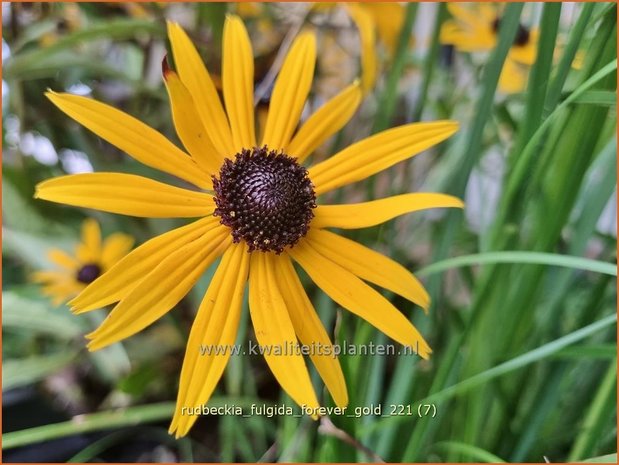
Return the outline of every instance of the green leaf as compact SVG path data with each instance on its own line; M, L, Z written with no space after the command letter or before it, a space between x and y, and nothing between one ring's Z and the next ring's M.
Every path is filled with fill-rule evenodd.
M136 37L136 35L146 33L161 37L165 37L165 28L163 24L147 19L119 19L110 21L92 24L88 28L66 35L50 46L42 48L37 48L31 51L25 51L10 58L4 65L3 73L4 79L23 78L27 76L29 69L36 67L38 62L48 59L57 53L94 40L128 39Z
M455 441L445 441L436 444L435 447L439 450L458 453L471 458L472 460L487 463L505 463L505 460L479 447Z
M615 358L611 363L589 407L583 422L580 426L580 431L569 455L568 460L575 461L584 456L587 456L595 452L596 445L605 425L616 413L617 378L617 361ZM616 416L612 423L616 425Z
M617 463L617 453L613 454L610 454L596 457L584 460L582 460L582 462L587 463Z
M391 66L386 85L381 97L376 116L373 130L374 134L388 128L396 106L398 83L403 72L414 22L416 17L418 5L416 2L407 3L404 17L392 66Z
M617 322L617 315L613 314L555 340L475 375L417 401L424 404L443 402L499 377L549 357L566 347L611 326ZM363 432L398 422L406 419L406 416L383 417L363 431Z
M27 331L41 334L45 334L64 339L71 339L81 334L81 330L80 326L74 318L67 314L65 308L61 308L53 309L48 303L41 301L37 301L20 296L13 292L8 291L2 293L3 308L2 323L3 329L10 329Z
M9 227L15 230L48 235L55 234L66 234L68 229L59 223L55 223L42 216L36 208L32 197L34 190L30 184L32 181L22 174L16 173L14 169L7 167L3 171L2 194L2 207L5 213L3 220L3 227ZM18 187L26 185L20 190Z
M574 103L581 104L599 105L606 106L615 106L617 102L617 96L616 92L612 91L596 90L590 90L583 93L574 100Z
M445 389L424 399L424 403L434 402L448 398L491 380L499 376L524 367L532 363L539 361L552 355L562 349L568 346L616 323L618 315L614 314L600 320L526 353L512 359Z
M583 345L567 347L561 350L554 355L553 358L562 359L614 359L617 354L617 344L598 344L600 345L586 344L588 345Z
M136 406L120 409L76 416L71 420L3 434L2 446L4 450L82 433L105 430L161 421L169 419L174 412L175 402L164 402L155 404ZM260 400L247 398L214 397L207 403L210 407L230 405L234 404L246 409Z
M31 357L17 360L5 360L2 366L3 390L11 389L16 387L28 385L36 382L55 372L60 370L72 362L76 354L64 352L57 354Z
M7 227L2 227L2 248L3 254L6 254L18 260L25 262L33 268L38 269L47 269L55 267L47 258L48 250L53 247L68 250L74 245L75 241L64 237L45 237L11 229Z

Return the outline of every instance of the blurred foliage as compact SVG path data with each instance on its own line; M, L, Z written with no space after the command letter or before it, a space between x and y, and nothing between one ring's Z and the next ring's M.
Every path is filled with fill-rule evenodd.
M24 459L27 450L40 461L269 461L352 462L373 460L368 450L387 461L567 461L616 462L616 287L616 142L616 3L560 4L508 4L503 12L497 47L479 58L441 47L438 32L449 14L444 4L409 5L403 9L395 56L378 43L380 76L352 123L313 156L319 159L375 130L410 121L450 118L461 122L460 134L434 151L335 194L337 203L412 191L448 192L466 198L466 212L416 214L349 235L387 254L422 276L434 301L428 318L398 296L386 296L415 322L434 349L429 362L406 357L342 356L341 360L351 399L350 408L383 405L383 416L331 416L332 425L290 416L210 416L199 421L189 437L176 442L166 434L190 323L215 268L210 269L173 312L144 332L97 353L86 352L82 336L101 322L106 310L73 317L65 306L54 308L27 279L32 270L49 268L46 249L74 247L83 217L96 216L106 235L116 231L130 232L139 243L183 223L108 215L32 200L35 183L56 175L90 170L135 173L164 181L177 182L132 160L59 112L42 96L46 88L90 95L139 118L177 142L160 73L166 50L165 19L179 20L190 33L215 77L218 73L223 19L229 10L245 16L256 55L256 85L262 84L288 31L306 25L317 29L320 54L314 89L307 107L312 111L357 75L360 52L356 27L338 5L310 11L302 4L171 4L161 3L3 3L3 395L5 461ZM233 356L211 405L289 404L261 358ZM539 25L542 37L525 92L501 95L496 84L520 23ZM304 284L331 336L340 344L389 343L372 326L345 313L304 279ZM435 403L437 417L389 416L390 405L413 406L414 412L420 403ZM28 411L25 405L36 398L54 415ZM238 342L252 338L245 310ZM585 58L579 70L571 66L578 53ZM58 438L74 438L68 446L56 447Z

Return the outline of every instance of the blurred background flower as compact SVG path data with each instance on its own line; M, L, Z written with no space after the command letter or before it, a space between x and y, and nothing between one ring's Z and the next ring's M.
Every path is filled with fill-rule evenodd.
M48 257L56 266L57 270L40 270L31 274L30 279L34 282L42 284L42 293L50 297L55 306L76 296L88 285L108 270L129 252L133 243L133 239L129 234L117 233L111 235L102 242L101 233L98 223L94 220L88 219L83 222L81 242L77 244L72 255L60 249L53 248L48 251Z
M454 46L458 51L467 52L489 52L496 47L501 24L501 12L496 4L478 3L470 7L450 2L448 9L453 18L442 25L440 38L442 44ZM519 24L514 40L507 57L499 81L499 89L504 92L513 93L522 91L525 87L529 67L535 63L539 31L535 28Z

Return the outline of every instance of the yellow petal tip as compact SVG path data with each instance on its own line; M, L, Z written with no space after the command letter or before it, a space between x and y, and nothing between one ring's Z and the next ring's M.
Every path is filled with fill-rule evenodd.
M48 90L44 92L44 94L48 99L54 103L56 99L60 99L65 94L63 93L57 92L50 89L48 89Z
M71 306L70 311L75 315L79 315L85 313L87 310L76 305L77 306Z

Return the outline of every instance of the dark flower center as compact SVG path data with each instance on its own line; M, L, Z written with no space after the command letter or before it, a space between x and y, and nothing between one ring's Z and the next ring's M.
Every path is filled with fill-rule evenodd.
M87 264L81 267L77 273L76 279L80 282L88 284L92 282L99 277L101 273L101 269L99 265L93 263Z
M521 46L525 45L529 42L530 36L530 31L526 27L519 23L517 32L512 45ZM501 24L501 18L496 18L492 24L492 28L495 33L499 32Z
M213 176L216 208L213 215L221 217L221 223L231 228L234 242L239 242L242 238L248 245L250 250L273 251L280 254L286 246L292 246L307 233L316 203L314 190L306 169L297 163L295 159L283 153L268 150L266 146L261 148L245 149L238 153L234 161L226 159L218 176Z

